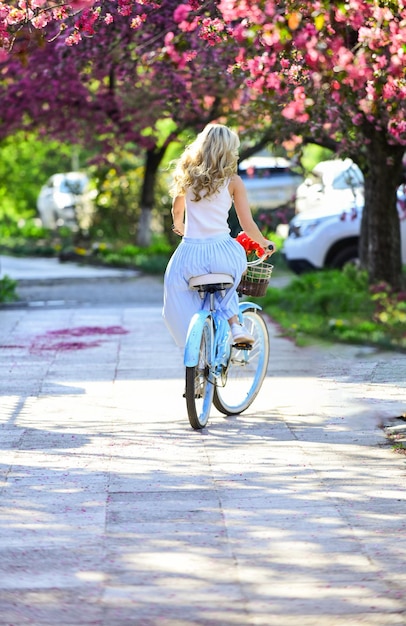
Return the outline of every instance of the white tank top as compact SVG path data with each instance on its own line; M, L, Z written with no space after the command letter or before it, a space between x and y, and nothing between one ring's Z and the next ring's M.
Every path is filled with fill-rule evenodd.
M232 203L232 199L228 190L229 180L227 180L217 193L207 198L204 197L196 203L193 199L193 194L191 190L187 190L185 196L186 203L185 224L185 236L189 238L201 238L210 237L230 233L230 229L227 222L228 216Z

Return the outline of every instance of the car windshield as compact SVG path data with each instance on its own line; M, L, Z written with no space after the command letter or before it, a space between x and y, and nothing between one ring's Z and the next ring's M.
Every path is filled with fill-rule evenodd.
M63 193L69 193L79 195L83 193L85 187L85 183L84 179L62 179L60 186L60 191Z

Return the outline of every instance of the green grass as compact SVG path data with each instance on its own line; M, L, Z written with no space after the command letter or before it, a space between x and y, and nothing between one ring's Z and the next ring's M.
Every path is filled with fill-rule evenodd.
M291 282L283 289L269 288L265 297L260 302L263 308L280 327L283 334L293 338L300 345L312 338L316 338L330 341L377 346L378 348L406 351L406 293L394 293L386 283L369 287L366 273L360 272L353 267L349 267L342 271L335 270L311 273L292 278Z

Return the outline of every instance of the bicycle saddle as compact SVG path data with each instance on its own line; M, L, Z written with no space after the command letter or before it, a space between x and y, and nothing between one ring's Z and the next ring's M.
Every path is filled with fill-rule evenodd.
M194 290L203 291L219 291L227 289L233 286L234 280L232 276L228 274L218 273L211 273L209 274L205 274L198 276L194 276L189 279L189 288Z

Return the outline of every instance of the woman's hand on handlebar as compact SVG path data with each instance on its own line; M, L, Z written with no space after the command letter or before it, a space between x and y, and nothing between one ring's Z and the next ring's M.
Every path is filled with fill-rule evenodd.
M275 243L269 240L265 240L265 244L263 247L267 256L268 257L272 256L276 251L276 247Z

